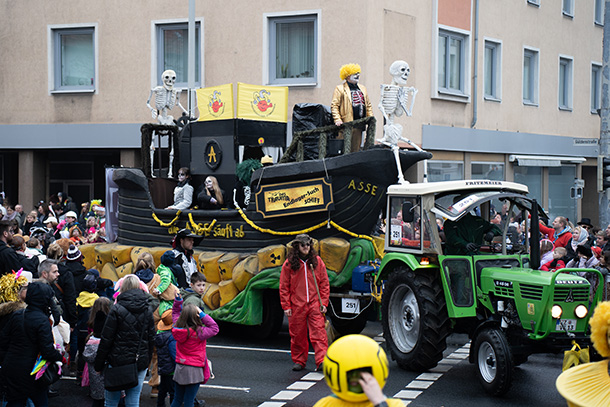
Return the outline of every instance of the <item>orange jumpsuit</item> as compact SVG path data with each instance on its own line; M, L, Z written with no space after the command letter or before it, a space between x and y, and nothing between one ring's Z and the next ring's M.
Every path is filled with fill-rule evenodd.
M305 366L309 351L308 334L314 350L316 366L320 365L325 357L328 346L327 336L325 328L325 318L320 309L320 303L313 276L314 271L320 294L322 305L328 307L330 290L328 277L325 265L319 255L317 259L318 265L314 270L310 263L305 268L305 263L301 259L299 269L295 271L291 267L288 261L283 264L280 277L280 302L283 310L292 309L292 315L289 319L289 331L291 338L291 354L293 362Z

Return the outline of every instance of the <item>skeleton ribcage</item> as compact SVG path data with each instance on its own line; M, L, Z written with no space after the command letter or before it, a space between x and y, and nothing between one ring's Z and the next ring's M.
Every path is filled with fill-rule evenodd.
M162 110L164 108L173 109L176 104L176 92L173 90L169 91L162 87L158 87L155 91L155 106L158 110Z

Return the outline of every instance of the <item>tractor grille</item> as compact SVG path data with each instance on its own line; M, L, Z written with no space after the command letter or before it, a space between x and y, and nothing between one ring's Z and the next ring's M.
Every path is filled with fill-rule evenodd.
M503 296L513 298L514 296L514 291L513 287L500 287L496 286L495 289L495 294L498 296Z
M526 284L520 284L520 289L522 299L526 299L540 301L542 298L543 291L543 287L539 286L532 285Z
M570 299L576 302L588 301L589 297L589 287L556 287L554 294L554 302L573 302L571 301L566 301L567 297L568 299L571 291L572 295Z

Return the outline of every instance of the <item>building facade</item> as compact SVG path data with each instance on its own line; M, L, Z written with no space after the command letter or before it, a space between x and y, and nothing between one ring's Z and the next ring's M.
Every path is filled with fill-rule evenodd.
M411 117L398 118L405 136L435 155L428 165L429 181L465 178L489 178L523 182L551 215L565 215L572 220L584 216L597 220L596 161L598 153L603 17L603 0L580 1L570 0L378 0L329 1L311 0L270 2L234 0L220 4L196 0L196 88L239 82L289 87L289 107L297 103L321 103L329 106L342 64L356 62L362 67L361 84L366 85L379 122L380 84L392 81L387 69L394 60L403 59L412 66L408 84L419 89ZM161 84L161 73L169 67L177 72L177 86L186 89L188 1L170 2L136 0L120 3L71 0L17 2L1 0L0 9L0 88L6 102L0 114L0 187L11 200L27 207L62 189L79 201L104 196L104 166L139 166L140 125L153 120L146 104L150 89ZM576 178L585 180L584 197L578 201L569 197ZM180 101L188 109L197 105L184 91ZM410 176L423 180L423 164ZM180 117L179 108L171 113Z

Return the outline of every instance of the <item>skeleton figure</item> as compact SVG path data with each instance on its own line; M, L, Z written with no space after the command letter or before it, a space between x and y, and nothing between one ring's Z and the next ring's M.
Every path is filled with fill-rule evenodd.
M403 110L408 116L412 116L412 111L416 94L419 91L413 87L406 87L407 80L410 73L410 69L408 63L404 61L398 60L391 64L389 71L393 78L392 84L381 84L381 99L378 106L384 117L384 136L378 141L390 147L394 153L398 170L399 183L407 183L404 178L399 158L399 152L398 141L403 141L412 145L417 149L421 151L419 147L406 138L402 136L403 127L399 124L394 124L394 116L402 116ZM413 94L409 105L409 93Z
M164 125L174 125L174 117L167 113L177 105L178 105L184 113L189 114L186 110L180 103L179 99L181 91L174 89L174 85L176 78L176 73L172 70L165 70L162 75L163 86L157 86L151 90L147 103L147 107L151 110L152 118L157 118L158 123ZM169 165L168 177L172 178L173 157L174 159L173 142L171 148L169 155L170 162ZM153 174L154 142L155 141L151 140L150 150L151 160L151 174ZM155 108L151 106L150 102L154 95ZM159 134L168 134L166 131Z

